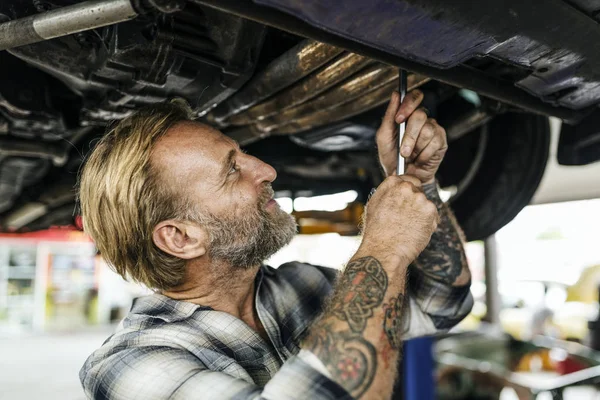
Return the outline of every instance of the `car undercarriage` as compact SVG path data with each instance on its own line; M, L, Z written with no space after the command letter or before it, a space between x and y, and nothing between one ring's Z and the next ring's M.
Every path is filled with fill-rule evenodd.
M87 154L112 121L123 118L142 106L177 97L186 99L199 119L239 141L246 151L274 165L279 175L274 187L279 196L295 197L356 190L362 202L383 177L376 155L374 135L392 91L397 89L399 67L409 71L408 86L424 91L426 106L447 131L450 147L437 179L452 195L450 202L469 240L485 238L506 224L531 200L545 169L550 139L548 116L564 120L558 157L562 164L577 165L596 161L600 152L600 118L597 107L600 102L600 0L547 1L540 5L514 1L476 2L430 0L420 1L346 1L341 4L320 1L268 0L98 0L83 2L68 0L10 0L0 3L0 101L0 230L21 232L74 223L76 215L76 183L78 171Z

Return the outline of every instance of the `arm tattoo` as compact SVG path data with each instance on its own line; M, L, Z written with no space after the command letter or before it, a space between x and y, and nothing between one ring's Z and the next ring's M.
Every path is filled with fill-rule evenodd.
M390 304L384 304L385 317L384 318L384 331L392 348L396 350L400 350L402 346L402 324L404 317L404 307L405 303L403 294L399 294L396 298L392 298Z
M367 322L374 314L373 310L381 305L388 286L388 277L380 262L376 258L368 256L355 260L348 264L336 287L336 291L330 300L327 314L331 314L335 318L348 323L348 329L332 331L332 324L319 324L319 328L313 331L308 342L308 348L317 355L340 384L349 390L354 397L359 397L367 391L372 383L377 369L377 353L375 347L363 337Z
M347 288L343 293L338 294L331 304L331 310L334 315L342 321L346 321L353 332L360 333L364 330L368 319L373 316L373 309L382 303L388 284L387 275L378 260L372 257L365 257L349 263L344 272L338 285L342 288Z
M336 337L334 338L329 325L327 325L313 333L313 342L311 346L311 351L318 355L321 360L327 367L331 374L335 377L336 381L348 390L356 399L368 390L374 378L377 365L377 354L373 345L367 341L362 336L349 332L338 332Z
M414 261L413 265L432 278L452 284L453 284L461 274L463 268L467 268L467 264L462 242L462 234L453 214L449 208L440 198L438 194L436 184L423 186L423 189L428 199L435 203L440 216L440 222L437 229L433 234L430 243L417 259Z

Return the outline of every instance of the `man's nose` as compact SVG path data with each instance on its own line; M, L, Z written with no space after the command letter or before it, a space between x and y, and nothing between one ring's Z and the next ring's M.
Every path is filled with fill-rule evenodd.
M270 165L257 158L253 157L253 167L255 176L254 177L257 185L263 184L265 182L272 182L276 179L277 175L276 170Z

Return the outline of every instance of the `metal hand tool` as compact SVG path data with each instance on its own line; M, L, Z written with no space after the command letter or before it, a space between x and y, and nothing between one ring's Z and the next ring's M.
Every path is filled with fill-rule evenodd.
M406 122L399 123L398 134L398 159L397 174L401 175L405 173L405 160L401 153L401 148L402 142L405 132ZM406 95L407 89L407 72L401 68L399 71L399 83L400 105L403 102Z

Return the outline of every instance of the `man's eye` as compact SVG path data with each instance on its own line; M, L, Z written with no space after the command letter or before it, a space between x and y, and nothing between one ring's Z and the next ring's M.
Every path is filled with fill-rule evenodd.
M233 165L229 171L228 174L229 175L236 173L239 169L237 166L238 165Z

